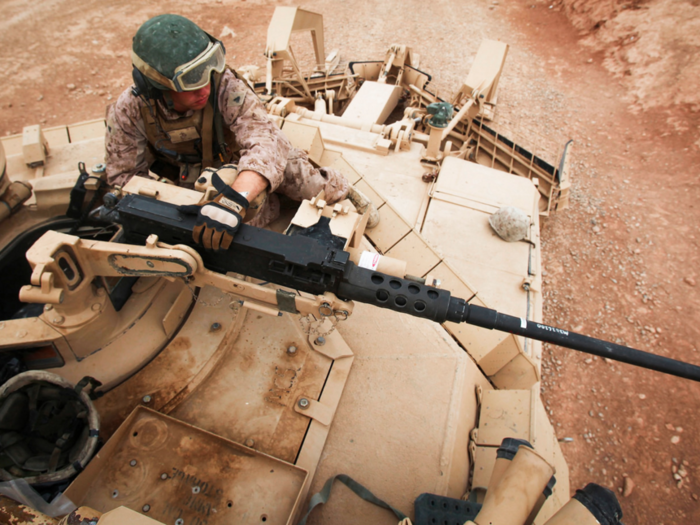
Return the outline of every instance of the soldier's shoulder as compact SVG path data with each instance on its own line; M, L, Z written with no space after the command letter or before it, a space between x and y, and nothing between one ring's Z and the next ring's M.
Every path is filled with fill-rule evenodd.
M135 96L132 91L132 87L125 89L118 98L114 105L115 112L128 114L132 119L141 113L141 108L144 104L140 97Z
M227 68L222 75L221 80L220 86L222 91L227 91L232 90L237 91L241 91L249 89L245 82L238 78L234 70Z

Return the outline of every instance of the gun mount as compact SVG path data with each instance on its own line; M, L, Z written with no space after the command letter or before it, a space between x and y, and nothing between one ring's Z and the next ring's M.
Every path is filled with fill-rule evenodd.
M351 261L349 253L332 244L325 244L297 229L291 236L244 225L228 251L215 252L197 248L191 239L194 218L181 213L175 205L136 195L130 195L122 199L116 208L127 242L140 243L151 235L168 244L183 244L195 247L208 268L221 273L233 272L312 294L333 293L342 300L353 300L441 323L447 322L466 323L481 327L510 333L700 382L700 367L661 356L498 312L452 296L450 292L416 280L411 280L359 267Z

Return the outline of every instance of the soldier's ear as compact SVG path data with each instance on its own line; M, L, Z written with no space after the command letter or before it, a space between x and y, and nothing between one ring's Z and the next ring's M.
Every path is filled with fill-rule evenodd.
M132 94L137 97L142 96L148 97L149 91L149 86L145 78L141 72L134 66L132 69L132 78L134 83L134 87L132 89Z
M144 97L147 99L157 100L162 98L162 92L154 87L141 72L134 66L132 69L132 78L134 83L134 87L132 87L132 94L137 97Z
M170 92L160 92L159 94L161 95L162 99L166 104L169 110L174 110L174 105Z

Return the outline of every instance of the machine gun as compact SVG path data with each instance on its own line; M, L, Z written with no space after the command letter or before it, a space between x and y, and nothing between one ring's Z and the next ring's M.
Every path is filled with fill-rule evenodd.
M192 233L195 217L181 213L176 205L137 195L127 195L116 204L117 221L124 227L124 242L142 244L155 234L159 241L172 245L186 245L195 249L208 270L221 273L234 272L315 295L334 294L339 300L337 304L322 301L319 306L327 312L349 312L341 307L344 301L356 301L439 322L469 323L476 326L510 333L700 382L700 367L694 365L498 312L452 296L450 292L414 279L402 278L357 266L343 248L346 239L332 235L327 217L321 217L316 225L306 228L291 226L286 235L242 224L229 250L216 252L203 250L192 242ZM294 295L277 289L276 300L279 311L299 312Z

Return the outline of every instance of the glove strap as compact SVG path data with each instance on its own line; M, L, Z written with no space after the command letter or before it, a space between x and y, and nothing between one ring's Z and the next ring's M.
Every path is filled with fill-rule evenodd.
M242 195L224 183L218 174L214 173L213 172L211 180L214 187L219 193L215 201L222 205L239 213L240 213L241 208L247 210L249 206L248 200Z

